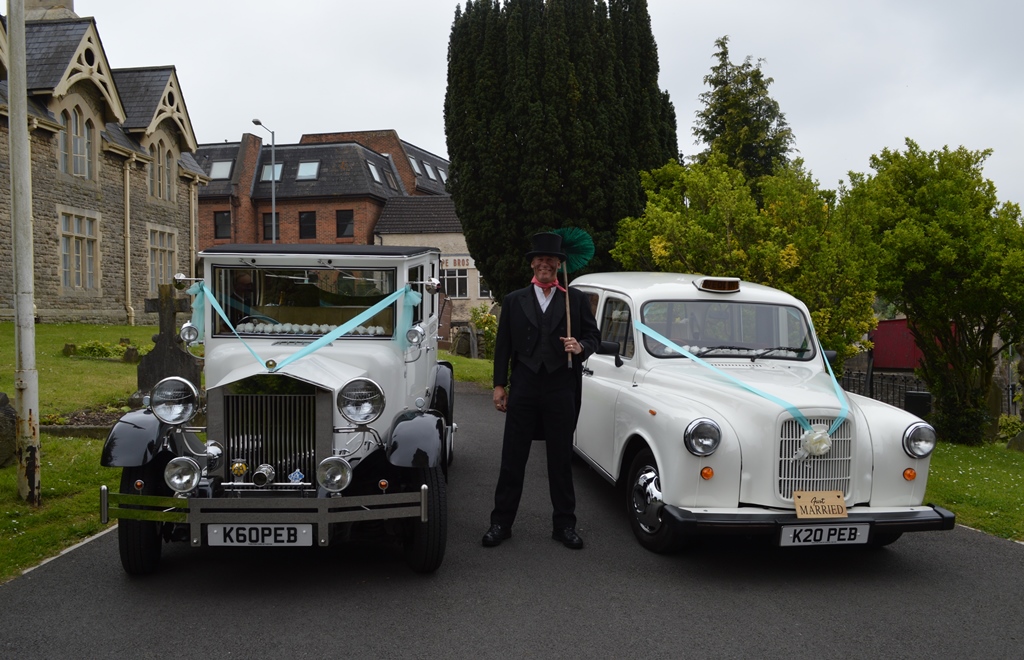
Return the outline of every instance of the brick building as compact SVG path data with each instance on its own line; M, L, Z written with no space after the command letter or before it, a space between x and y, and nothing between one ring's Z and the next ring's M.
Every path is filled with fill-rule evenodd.
M111 69L93 19L77 17L71 1L27 0L25 37L31 159L35 306L39 322L156 323L156 315L144 313L144 301L176 272L191 273L198 237L194 231L198 210L198 189L207 177L193 156L197 145L174 66ZM0 263L13 264L10 166L0 167ZM7 67L9 51L5 20L0 27L0 63L5 78L0 83L0 163L9 164ZM14 318L13 268L0 268L0 321Z
M209 180L199 191L199 249L226 243L343 243L435 246L442 250L445 277L453 302L453 320L468 321L470 306L491 300L472 263L452 201L446 190L449 163L444 159L400 139L395 130L304 134L298 144L267 146L259 136L247 133L237 142L198 145L196 158Z

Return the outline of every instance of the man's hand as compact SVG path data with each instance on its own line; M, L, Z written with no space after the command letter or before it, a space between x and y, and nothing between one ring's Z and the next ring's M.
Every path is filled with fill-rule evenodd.
M571 353L575 355L581 354L583 350L582 346L572 337L559 337L564 344L566 353Z
M507 405L507 394L505 388L502 386L495 386L493 392L493 399L496 409L501 412L505 412Z

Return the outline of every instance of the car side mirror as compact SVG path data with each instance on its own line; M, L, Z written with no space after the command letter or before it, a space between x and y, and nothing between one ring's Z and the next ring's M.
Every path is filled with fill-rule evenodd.
M619 353L619 343L612 341L600 341L597 353L604 355L614 355L615 357L614 363L616 367L622 367L623 362Z
M829 364L832 365L836 364L837 355L837 351L833 350L823 350L824 355Z

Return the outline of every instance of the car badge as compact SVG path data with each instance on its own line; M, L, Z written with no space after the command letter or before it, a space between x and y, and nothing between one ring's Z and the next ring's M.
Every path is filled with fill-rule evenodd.
M237 459L232 462L230 469L231 472L234 476L239 477L243 476L248 470L246 463L241 460Z
M298 483L303 481L305 475L297 468L295 471L288 475L289 481L292 483Z

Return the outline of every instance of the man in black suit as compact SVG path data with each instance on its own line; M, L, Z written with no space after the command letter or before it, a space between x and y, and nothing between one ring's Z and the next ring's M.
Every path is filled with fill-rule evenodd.
M493 400L497 410L507 412L500 469L490 527L483 538L483 546L492 547L509 538L522 494L526 466L533 438L544 438L546 446L549 487L553 511L553 538L574 549L582 548L583 542L575 530L575 500L571 464L573 435L578 417L577 401L582 382L582 363L599 347L600 333L588 300L582 292L570 290L567 304L564 289L557 281L558 268L565 258L560 235L552 233L543 233L532 236L533 250L527 254L534 277L530 285L510 293L503 299L494 352ZM567 311L571 322L572 337L567 331Z

